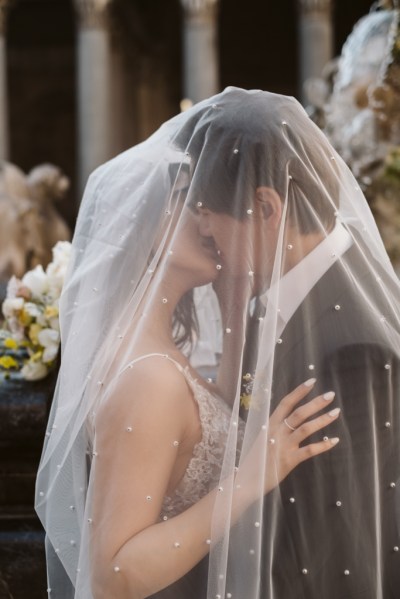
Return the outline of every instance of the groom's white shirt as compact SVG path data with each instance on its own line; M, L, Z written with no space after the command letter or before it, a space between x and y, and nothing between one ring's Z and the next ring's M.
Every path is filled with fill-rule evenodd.
M351 246L353 242L352 238L343 225L338 222L331 233L295 266L282 277L279 282L279 289L277 288L278 284L274 284L263 294L259 298L265 308L271 301L277 304L278 316L276 332L276 337L279 338L290 319L314 286L338 258L342 256Z

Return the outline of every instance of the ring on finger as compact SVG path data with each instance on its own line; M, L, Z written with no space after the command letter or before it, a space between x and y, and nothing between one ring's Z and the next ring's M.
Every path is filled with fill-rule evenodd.
M291 431L295 431L296 429L295 427L291 426L286 418L285 418L283 422L284 422L284 423Z

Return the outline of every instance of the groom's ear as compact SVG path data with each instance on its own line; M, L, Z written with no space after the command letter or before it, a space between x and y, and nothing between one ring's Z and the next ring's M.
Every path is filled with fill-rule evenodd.
M272 188L264 186L261 186L256 189L256 203L260 208L263 218L268 226L277 229L280 223L282 215L282 202L278 193Z

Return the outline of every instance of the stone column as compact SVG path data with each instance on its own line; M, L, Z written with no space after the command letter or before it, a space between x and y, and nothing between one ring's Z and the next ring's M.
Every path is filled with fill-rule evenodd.
M112 132L111 93L112 82L109 27L108 28L107 11L110 0L74 0L79 19L79 25L77 39L77 92L78 114L78 155L79 191L81 195L90 174L94 169L112 156L113 137Z
M6 25L8 9L11 3L10 0L0 0L0 160L4 160L8 158L9 152L8 110L7 77L6 35Z
M195 103L218 92L219 88L219 66L217 46L217 32L218 0L180 0L184 10L184 20L183 43L184 61L183 70L184 82L183 89L184 97Z
M324 66L332 58L333 50L333 35L332 14L333 0L298 0L299 16L299 60L300 89L303 94L303 85L306 80L313 77L320 77Z

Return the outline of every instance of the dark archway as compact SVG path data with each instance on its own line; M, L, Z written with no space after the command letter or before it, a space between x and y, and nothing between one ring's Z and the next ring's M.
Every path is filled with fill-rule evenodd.
M19 0L9 12L7 37L10 133L10 160L26 171L39 163L51 162L61 167L70 178L72 183L70 198L74 198L74 188L76 163L75 78L75 17L71 0ZM70 222L74 215L72 201L65 201L61 209Z

